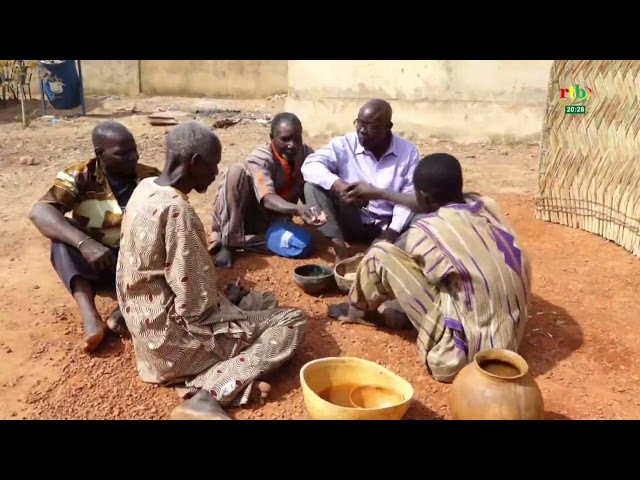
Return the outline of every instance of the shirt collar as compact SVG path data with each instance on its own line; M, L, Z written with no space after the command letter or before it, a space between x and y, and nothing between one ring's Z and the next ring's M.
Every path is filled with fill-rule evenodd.
M390 154L392 154L398 158L398 154L396 150L396 138L394 134L392 134L391 142L388 148L382 156L381 158L383 158ZM371 153L364 148L360 143L356 134L356 143L355 154L357 155L362 154L366 152Z
M455 203L449 204L444 207L446 207L458 210L465 210L475 214L482 208L485 206L481 199L477 198L467 198L464 203Z

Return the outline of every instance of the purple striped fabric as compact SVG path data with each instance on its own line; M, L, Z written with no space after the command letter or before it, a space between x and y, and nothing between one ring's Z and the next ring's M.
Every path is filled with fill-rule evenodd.
M418 330L417 344L421 359L427 363L432 374L438 379L451 378L482 349L491 347L517 350L527 323L527 308L531 284L529 260L510 225L499 221L502 217L492 200L477 199L467 205L458 204L442 207L436 213L416 220L398 245L380 244L373 246L367 254L360 271L362 278L359 302L366 303L368 298L376 298L376 302L387 293L398 302ZM395 288L395 292L385 292L379 277L385 269Z

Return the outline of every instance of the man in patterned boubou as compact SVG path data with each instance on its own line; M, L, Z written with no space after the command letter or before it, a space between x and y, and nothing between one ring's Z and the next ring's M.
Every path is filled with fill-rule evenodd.
M172 419L230 419L222 407L247 404L256 381L262 376L274 370L290 359L304 338L306 323L303 312L296 309L264 309L264 304L256 307L263 310L245 311L232 304L216 287L216 271L213 260L208 251L204 226L186 196L193 190L204 194L215 178L221 157L220 141L210 129L196 122L189 122L174 128L166 137L166 162L162 175L141 182L131 198L122 226L123 235L116 273L118 300L132 337L140 377L146 382L183 387L178 390L192 396L171 413Z

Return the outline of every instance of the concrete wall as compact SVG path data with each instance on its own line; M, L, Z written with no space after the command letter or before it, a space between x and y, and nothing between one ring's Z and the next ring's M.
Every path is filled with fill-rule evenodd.
M141 60L141 87L144 94L155 95L196 96L226 98L263 98L276 93L285 93L288 88L288 60Z
M90 95L136 95L140 92L151 95L197 96L217 98L264 98L274 93L289 92L286 108L298 114L304 123L305 131L311 135L330 135L341 134L353 128L352 122L361 104L369 98L380 97L389 100L394 108L395 131L410 137L441 137L464 141L507 141L538 140L543 120L551 60L388 60L140 60L84 60L82 64L86 92ZM34 96L39 91L34 84Z
M132 96L138 96L140 92L139 60L81 60L83 82L86 95L109 96L113 95ZM37 73L34 72L31 82L31 88L34 98L38 97L40 93L39 84Z
M288 60L128 60L82 60L84 88L87 95L111 95L134 96L140 94L172 96L226 98L263 98L276 93L286 93L288 88ZM32 91L35 95L39 94L39 84L35 75L32 82Z
M91 95L112 95L135 96L140 93L139 60L82 60L82 66L83 82L86 94Z
M465 141L489 140L504 141L537 140L541 130L546 101L549 72L553 61L457 60L374 61L360 60L289 60L289 95L285 108L300 115L306 132L312 135L340 134L353 129L353 122L362 103L368 99L377 97L389 100L394 109L394 130L409 137L442 137Z

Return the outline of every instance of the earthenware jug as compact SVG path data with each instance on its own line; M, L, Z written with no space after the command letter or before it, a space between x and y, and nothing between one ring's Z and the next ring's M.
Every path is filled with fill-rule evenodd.
M477 353L472 361L461 370L454 380L449 393L449 408L453 419L460 420L542 420L544 416L544 407L542 394L537 384L529 372L528 365L524 358L512 351L503 349L488 349Z

